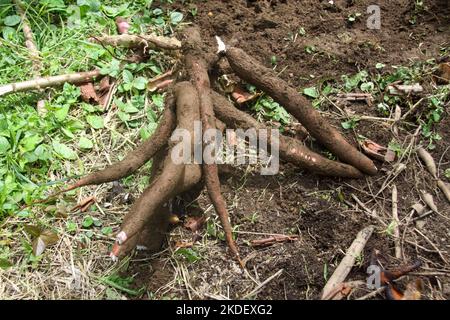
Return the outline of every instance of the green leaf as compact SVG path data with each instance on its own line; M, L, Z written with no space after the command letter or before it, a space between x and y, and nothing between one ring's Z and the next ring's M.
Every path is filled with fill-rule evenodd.
M31 136L29 136L21 140L21 144L24 152L31 151L33 151L36 147L37 145L43 141L43 138L37 134Z
M120 111L119 110L117 114L120 119L124 122L126 122L130 120L130 115L127 113Z
M70 106L68 105L64 105L54 112L54 114L57 120L60 122L64 121L67 117L69 110Z
M71 221L67 221L66 224L66 228L69 233L73 233L76 232L77 228L77 224L75 222Z
M0 258L0 268L4 270L8 269L9 268L14 265L11 262L4 258Z
M4 154L9 150L11 146L9 142L5 137L1 136L0 137L0 155Z
M4 25L12 27L13 26L15 26L20 23L21 20L19 16L17 15L10 15L12 16L7 16L4 20Z
M104 121L102 117L95 115L88 115L86 118L87 122L95 129L99 129L104 128Z
M64 144L56 141L55 140L52 144L54 150L57 154L66 159L71 160L76 160L77 158L77 154L71 148Z
M92 149L93 147L93 142L89 139L85 137L81 137L78 144L79 148L84 149Z
M175 25L182 21L183 17L183 14L179 12L175 11L170 13L170 20L171 24Z
M139 77L135 79L134 78L133 85L134 87L139 90L144 90L146 88L148 81L143 77Z
M9 40L13 39L16 33L16 30L13 28L6 26L2 28L2 35L5 40Z
M319 97L319 94L316 88L314 87L309 87L311 88L306 88L303 90L303 94L312 98L316 98Z
M201 259L201 258L197 252L191 248L181 248L177 250L176 253L184 257L191 263L195 262Z
M361 83L360 89L361 87L361 90L366 92L370 92L374 90L374 83L372 82L366 82L362 84Z
M112 227L103 227L101 231L102 234L107 235L108 235L112 234L113 230L112 231Z
M94 219L90 216L85 216L84 220L83 221L82 225L84 228L88 228L92 226L94 223Z
M132 73L129 70L125 69L124 69L122 73L124 83L132 83L134 78Z
M444 174L447 179L450 179L450 168L449 168L445 170Z

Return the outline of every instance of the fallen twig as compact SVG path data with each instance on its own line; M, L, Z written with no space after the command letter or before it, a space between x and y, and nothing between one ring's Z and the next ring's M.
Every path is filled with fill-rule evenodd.
M355 239L351 245L348 249L346 254L326 284L323 290L321 299L324 299L329 296L332 291L344 281L351 270L354 264L356 259L362 252L368 240L372 234L374 230L374 226L368 226L359 232Z
M252 240L250 244L254 247L264 247L272 245L276 243L287 242L294 241L298 240L298 236L282 235L274 235L268 238Z
M249 293L243 297L243 300L247 299L247 298L255 296L256 294L260 292L263 287L269 283L269 282L278 277L283 273L284 269L280 269L280 270L268 278Z
M401 241L400 236L399 225L400 223L398 215L398 194L396 185L394 184L392 188L392 213L394 224L394 230L393 235L394 233L395 250L395 254L396 258L401 259L402 259Z
M6 95L12 93L24 91L58 86L67 83L77 84L91 81L100 75L100 70L93 70L93 71L74 73L48 77L43 77L21 82L13 83L0 86L0 96Z
M137 47L142 45L147 46L151 48L159 48L169 50L176 50L181 48L181 42L175 38L171 38L152 34L138 35L123 34L117 35L106 36L91 38L90 41L99 42L105 45L122 46L130 48Z

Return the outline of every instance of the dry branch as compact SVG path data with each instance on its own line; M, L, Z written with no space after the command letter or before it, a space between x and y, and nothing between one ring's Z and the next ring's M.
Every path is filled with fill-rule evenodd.
M400 236L399 226L400 222L398 215L398 193L396 185L393 185L392 192L392 213L394 224L394 230L393 235L394 233L395 251L395 255L397 259L402 259L401 241Z
M99 70L93 70L93 71L74 73L48 77L44 77L38 78L31 80L4 85L0 87L0 96L6 95L12 93L24 91L58 86L67 83L78 84L92 81L92 80L101 75Z
M362 252L368 240L373 233L374 227L372 226L368 226L359 232L356 238L348 249L346 254L324 287L321 300L327 297L344 281L351 270L355 262L355 260Z
M226 50L226 56L231 66L238 76L257 87L271 96L276 101L286 108L311 134L315 138L343 161L352 165L365 173L373 175L377 173L377 169L371 160L357 150L333 127L313 108L308 100L297 92L297 90L289 86L288 83L278 77L274 71L263 66L241 49L231 47Z
M122 34L120 35L115 35L99 37L91 38L90 41L101 43L105 45L117 46L121 46L131 48L142 46L147 46L151 48L159 48L169 50L174 50L181 49L181 42L175 38L171 38L162 36L158 36L153 34L139 35Z
M280 135L279 148L281 158L298 166L305 169L310 170L318 174L330 176L353 178L359 178L363 176L361 172L355 168L349 165L330 160L322 156L311 151L297 140L286 136ZM253 128L261 130L267 129L267 127L260 123L248 114L234 107L231 102L221 95L211 90L211 94L213 98L214 108L216 115L230 127L235 128L248 129ZM267 137L270 141L270 136L268 133Z
M34 36L25 12L22 1L18 0L13 0L16 7L16 10L19 14L21 18L22 24L22 29L24 34L25 40L25 44L29 51L30 57L32 61L33 65L33 69L35 76L40 76L40 72L42 68L40 53L36 45L34 40Z

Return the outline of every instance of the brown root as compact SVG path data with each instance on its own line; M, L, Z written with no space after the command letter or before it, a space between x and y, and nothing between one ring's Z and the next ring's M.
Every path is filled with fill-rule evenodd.
M120 247L126 245L124 248L128 249L138 242L138 234L142 231L149 221L156 221L160 218L153 216L161 214L157 210L177 195L195 186L201 180L201 169L199 165L195 164L178 164L174 163L173 158L174 148L171 146L163 162L162 166L149 186L140 197L133 205L129 212L125 217L121 227L121 231L117 234L117 243L113 249L112 253L116 256L127 250L122 250ZM188 130L193 138L194 125L194 121L199 120L199 102L196 90L189 82L183 82L176 85L174 92L176 101L177 111L177 129L183 129ZM193 147L193 139L191 141L191 147ZM167 215L163 218L168 219Z
M352 178L361 178L363 175L359 170L349 165L330 160L318 154L311 151L297 140L288 136L279 135L279 149L281 158L300 167L314 172L321 175L341 177ZM247 129L254 128L258 130L263 130L268 128L260 123L248 114L234 107L230 101L216 92L211 91L216 116L226 123L229 127L236 128ZM270 141L270 135L267 136Z
M203 132L211 129L215 129L215 119L212 100L210 93L210 80L207 72L208 66L199 49L201 46L201 41L198 29L190 28L185 31L186 40L186 45L184 49L185 57L184 57L186 69L197 91L200 102L200 116ZM226 240L232 254L243 268L244 264L240 258L238 249L232 235L232 230L226 203L221 193L220 186L220 182L218 172L218 168L216 163L203 163L203 173L206 186L209 196L223 227ZM203 150L211 148L212 141L205 141L203 138Z
M169 97L166 101L166 106L160 122L156 130L153 135L131 152L121 161L109 166L102 170L93 173L80 179L63 191L71 190L88 185L95 185L114 181L128 176L132 174L148 161L167 143L174 128L175 127L176 119L174 111L174 103L173 98Z
M276 101L286 108L286 110L301 122L302 124L311 134L315 138L343 161L352 165L365 173L372 175L377 174L377 169L371 160L361 153L354 147L314 109L313 109L308 100L297 92L297 90L289 86L285 81L281 79L270 69L266 68L242 50L238 48L231 47L226 49L226 56L231 66L238 76L244 80L254 85L268 94Z

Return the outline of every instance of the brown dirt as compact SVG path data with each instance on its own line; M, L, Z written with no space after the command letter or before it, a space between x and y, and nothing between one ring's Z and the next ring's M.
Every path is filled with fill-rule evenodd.
M203 38L215 49L214 35L222 36L225 41L242 48L269 68L271 56L276 56L281 77L296 88L317 85L321 79L340 79L341 74L352 74L360 69L373 70L376 63L383 63L387 66L408 64L410 60L424 60L438 56L439 49L450 37L449 5L447 0L425 1L429 9L418 16L416 26L408 22L413 12L412 1L377 1L381 8L382 30L366 30L366 9L373 1L335 1L336 7L329 6L327 1L212 1L198 2L169 5L189 15L187 8L197 6L198 14L191 20L201 28ZM222 190L228 205L232 223L239 231L252 233L239 233L237 241L243 259L248 258L247 267L252 276L262 281L283 268L283 274L266 285L258 295L258 299L317 299L325 283L324 275L330 275L359 230L371 223L365 214L347 206L339 200L340 193L351 203L350 193L356 194L360 200L378 208L379 215L390 221L390 188L386 189L374 201L371 195L379 190L386 178L386 171L392 169L391 165L377 163L381 173L366 180L343 180L317 177L287 165L283 166L279 176L264 177L246 172L237 172L222 178ZM205 293L229 295L233 298L241 298L255 287L254 282L240 271L226 253L226 243L212 239L203 230L200 244L195 247L203 258L187 266L187 275L175 274L176 267L167 262L174 253L163 253L153 262L155 270L148 273L148 264L133 263L131 273L136 276L137 283L147 285L149 293L157 291L155 297L182 297L205 298ZM406 261L418 258L425 262L422 272L441 270L444 275L421 276L425 283L425 298L450 298L449 265L445 265L429 243L412 231L407 233L407 239L427 250L410 243L405 243ZM397 179L400 220L409 214L411 205L419 200L419 190L425 189L432 193L440 212L448 215L450 207L419 162L413 159L407 168ZM376 231L367 244L361 264L354 269L347 279L366 279L365 270L372 248L380 249L390 265L399 264L392 256L394 251L392 239L381 225L377 225ZM421 230L449 258L449 222L436 215L432 215ZM446 152L448 147L450 122L447 110L437 130L443 138L431 154L438 160L442 157L439 175L450 164L450 152ZM363 121L354 131L386 146L392 138L391 130L382 123ZM266 233L299 234L299 241L280 244L256 251L247 245L250 240L264 237ZM350 108L358 114L379 116L374 108L361 104L351 104ZM295 42L286 40L290 32L294 33L301 27L306 29L306 37L299 36ZM212 220L216 216L206 209L210 204L204 192L198 200ZM171 233L171 242L179 238L190 237L180 227ZM363 17L352 25L347 20L348 14L361 12ZM178 280L170 285L172 289L156 290L178 276ZM316 54L305 53L306 46L316 46ZM355 140L355 135L348 133L347 138Z

